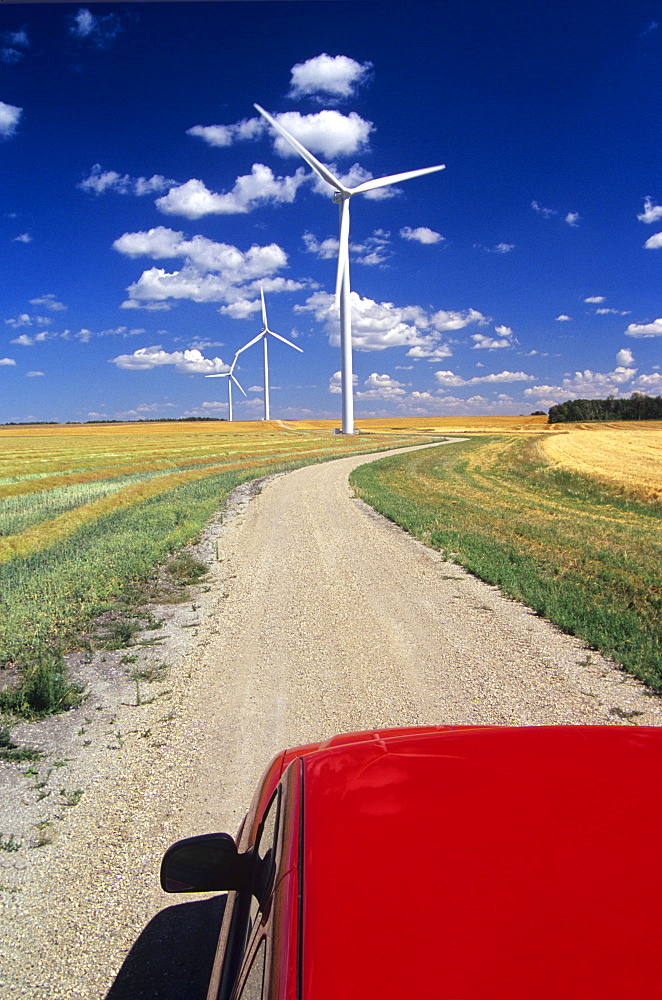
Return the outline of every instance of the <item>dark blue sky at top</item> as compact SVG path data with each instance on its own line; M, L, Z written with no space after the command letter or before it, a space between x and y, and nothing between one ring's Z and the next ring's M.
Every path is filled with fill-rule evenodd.
M376 176L445 162L446 171L403 183L391 199L352 199L352 290L357 295L356 416L528 412L574 396L662 394L661 302L662 206L662 4L446 2L378 3L367 0L276 2L258 3L1 4L0 106L22 111L0 140L0 390L0 421L227 415L225 380L205 380L205 372L224 370L237 349L260 330L259 281L282 278L265 291L271 327L303 347L303 356L277 343L272 348L272 412L283 417L338 415L340 401L333 376L340 366L332 306L336 259L319 246L337 235L337 209L307 183L291 202L256 198L247 211L181 215L160 210L155 200L197 178L212 193L226 193L258 163L283 179L304 165L298 158L279 156L269 135L219 148L186 131L195 126L230 125L255 117L254 101L276 114L295 111L311 116L326 108L374 124L367 143L343 156L320 156L342 173L356 163ZM112 245L125 234L146 234L162 226L185 242L198 237L248 253L250 246L282 248L288 262L203 301L199 289L213 271L177 256L130 255ZM290 97L292 67L316 60L323 52L371 65L347 98L321 91ZM157 300L126 291L152 269L189 274L194 292ZM241 356L237 373L249 399L237 402L236 417L260 418L261 354L255 347ZM126 179L124 189L81 187L95 168ZM156 193L137 195L130 179L159 175L165 186Z

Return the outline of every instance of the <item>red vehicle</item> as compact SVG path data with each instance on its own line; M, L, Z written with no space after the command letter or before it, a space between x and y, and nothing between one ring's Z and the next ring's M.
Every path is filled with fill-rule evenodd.
M662 873L661 830L662 728L624 727L434 727L355 733L284 751L269 766L235 842L228 834L213 834L178 842L165 855L160 876L168 892L229 891L207 1000L625 1000L662 997Z

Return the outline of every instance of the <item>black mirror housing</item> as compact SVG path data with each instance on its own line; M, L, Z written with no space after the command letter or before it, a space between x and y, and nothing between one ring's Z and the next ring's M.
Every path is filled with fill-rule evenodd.
M161 863L160 878L162 890L168 892L251 891L253 872L252 851L239 855L234 839L224 832L193 837L176 842L166 852Z

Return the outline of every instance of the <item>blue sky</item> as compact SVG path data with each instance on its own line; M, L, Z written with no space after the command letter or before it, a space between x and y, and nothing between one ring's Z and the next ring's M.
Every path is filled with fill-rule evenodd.
M350 182L443 163L446 170L352 199L351 249L356 417L527 413L570 398L662 393L662 98L662 3L526 2L338 0L259 3L1 4L0 9L0 232L2 288L0 304L0 421L227 416L226 380L203 377L228 370L236 351L262 329L258 289L263 285L271 328L301 346L303 355L276 341L270 350L272 417L340 417L339 350L334 297L338 215L329 189L260 119L252 105L259 102L317 156ZM248 397L235 393L235 419L260 419L263 407L261 350L256 345L240 355L235 372Z

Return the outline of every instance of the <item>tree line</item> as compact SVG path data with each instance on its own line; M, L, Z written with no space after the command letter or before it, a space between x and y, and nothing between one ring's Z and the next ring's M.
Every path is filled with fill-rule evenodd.
M610 396L606 399L573 399L549 408L548 423L627 420L653 420L662 419L662 396L651 397L635 392L628 398L617 398Z

